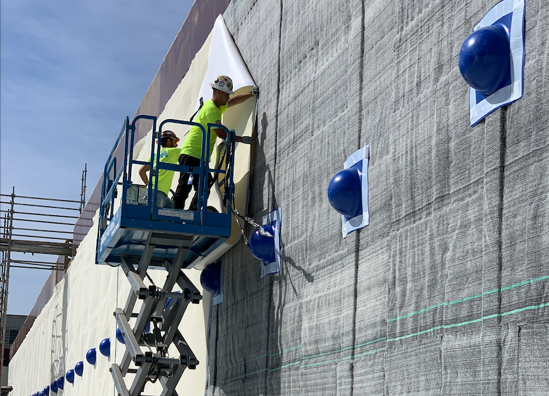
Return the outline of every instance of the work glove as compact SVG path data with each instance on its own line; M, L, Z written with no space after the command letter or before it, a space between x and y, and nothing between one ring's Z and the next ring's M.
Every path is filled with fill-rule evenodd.
M245 144L250 144L250 146L253 142L253 137L245 136L241 138L242 140L241 142Z
M252 94L253 95L257 97L259 97L259 89L256 85L252 90L251 92Z

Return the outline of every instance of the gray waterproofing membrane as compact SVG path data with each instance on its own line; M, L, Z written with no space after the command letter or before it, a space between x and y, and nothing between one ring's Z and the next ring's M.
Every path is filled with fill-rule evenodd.
M549 299L548 208L549 72L548 68L549 2L545 0L526 1L524 98L493 113L474 128L469 127L468 87L458 72L458 50L475 25L498 1L460 0L421 1L233 0L223 17L261 91L250 213L257 220L280 205L284 213L282 272L260 280L259 264L242 242L226 254L223 303L212 309L210 340L208 395L327 395L406 394L482 395L508 394L533 395L549 393L548 307ZM341 239L340 216L330 206L326 194L329 181L342 167L347 156L370 143L370 226Z

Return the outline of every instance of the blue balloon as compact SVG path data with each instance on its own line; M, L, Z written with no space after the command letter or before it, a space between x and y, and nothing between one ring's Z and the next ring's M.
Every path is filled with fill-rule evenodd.
M505 76L510 68L511 57L509 37L506 27L500 24L493 25L481 28L474 32L466 39L461 48L459 55L459 68L462 75L466 82L474 89L480 91L484 96L488 96L499 90Z
M83 375L84 365L83 361L79 361L75 366L75 372L78 376L82 376Z
M71 370L68 370L65 376L68 382L72 384L73 382L74 384L74 378L75 378L74 374L74 370L73 369L69 369Z
M94 365L95 365L96 361L96 350L95 348L91 348L86 354L86 359L89 364Z
M62 390L63 388L64 390L64 378L63 376L61 377L57 380L57 384L58 388Z
M200 276L200 282L203 288L208 292L213 295L217 295L220 291L221 285L221 262L216 262L216 263L208 265L202 272ZM274 247L274 240L273 245Z
M101 354L107 357L111 356L110 355L110 347L111 345L110 338L106 338L100 342L99 349Z
M360 175L355 168L347 168L337 173L330 182L328 188L328 198L330 203L335 210L348 218L352 218L357 216L362 213L362 188Z
M116 338L120 343L125 344L125 341L122 335L122 333L120 329L121 328L117 328L116 333Z
M256 229L252 234L249 241L250 249L253 255L259 260L263 262L270 263L275 261L275 241L273 237L264 236ZM262 225L262 229L268 232L274 236L274 230L272 226L268 225Z
M58 389L57 382L55 381L53 381L51 385L51 390L52 392L57 393Z
M50 391L50 387L48 386L46 386L43 391L44 393L44 395L49 396Z

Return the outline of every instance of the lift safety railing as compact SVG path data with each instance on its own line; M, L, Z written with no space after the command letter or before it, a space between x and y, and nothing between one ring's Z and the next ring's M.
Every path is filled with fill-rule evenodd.
M202 165L197 172L192 172L189 167L188 173L196 173L200 177L199 188L197 192L197 201L204 210L201 213L201 220L205 222L205 217L208 216L207 204L209 193L209 175L213 172L215 180L220 173L226 176L223 179L226 195L231 196L234 190L234 183L232 170L234 166L234 151L236 136L234 130L229 130L223 125L211 123L207 124L207 134L204 133L204 128L199 124L186 121L171 119L167 119L160 124L158 135L161 136L163 128L166 124L172 123L186 125L198 125L202 131L202 148L200 162ZM224 170L209 167L210 151L210 139L214 129L219 129L224 130L226 134L225 155L229 166ZM172 169L172 164L167 164L163 163L159 166L158 160L156 164L157 169ZM161 148L159 139L156 146L156 158L159 159ZM158 186L158 172L155 172L155 186ZM227 213L230 208L223 206L221 209ZM152 194L156 199L156 194Z
M207 124L207 132L202 125L194 122L174 119L165 119L156 131L158 117L141 115L134 118L131 123L126 119L115 145L105 165L101 199L99 236L100 240L108 225L113 219L118 209L115 205L119 187L121 187L121 200L119 204L132 215L132 206L144 205L148 207L149 219L172 222L177 221L190 225L202 225L213 219L216 223L230 227L230 205L224 205L221 209L225 216L207 211L209 174L214 173L217 177L222 173L225 195L231 197L234 191L234 182L233 177L235 142L236 138L235 131L218 124ZM200 162L201 166L189 166L177 164L172 164L160 161L161 143L162 132L167 124L175 124L199 127L202 132L202 148ZM199 179L199 187L196 193L199 204L196 211L168 209L157 206L159 170L165 170L192 174ZM134 150L136 123L142 120L152 121L152 137L149 161L134 160ZM210 137L214 129L223 129L226 134L225 156L227 165L225 170L210 168L209 164L210 152ZM145 187L131 181L133 165L145 165L149 166L151 176L147 187L147 200L140 199L140 188ZM123 144L123 153L121 157L114 154L120 142Z
M120 167L117 174L117 158L115 154L122 138L125 136L127 141L127 132L129 121L127 116L122 128L116 141L105 165L104 176L102 182L102 187L100 211L100 222L99 229L106 229L106 222L112 220L117 189L118 182L121 176L121 172L125 171L125 166ZM124 154L126 151L127 142L124 147ZM110 177L111 170L113 173L113 177Z

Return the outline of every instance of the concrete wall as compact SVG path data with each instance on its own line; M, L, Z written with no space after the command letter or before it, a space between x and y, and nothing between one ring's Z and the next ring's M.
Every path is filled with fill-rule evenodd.
M279 206L283 207L283 272L259 280L259 265L243 244L231 250L226 258L224 303L214 310L211 323L209 395L486 394L543 394L548 387L546 372L549 351L536 344L548 338L548 192L549 71L548 67L549 3L544 0L526 1L526 49L524 98L493 113L472 129L469 125L468 88L456 67L459 48L474 26L497 1L411 0L372 0L339 2L324 0L233 0L223 16L260 90L258 141L256 146L250 214L257 220ZM366 144L371 144L370 187L370 226L342 240L340 216L329 205L326 192L330 178L342 168L346 157Z

